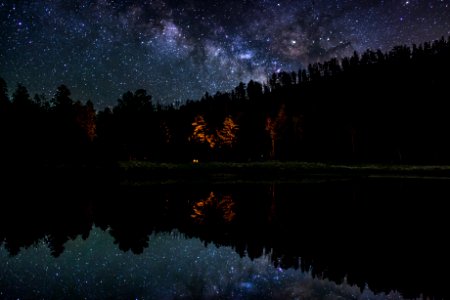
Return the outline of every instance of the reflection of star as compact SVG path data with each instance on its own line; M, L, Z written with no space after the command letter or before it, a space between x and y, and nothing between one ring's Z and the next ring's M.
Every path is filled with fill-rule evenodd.
M219 298L230 299L270 299L270 295L274 295L274 299L296 299L300 297L326 294L330 298L355 299L363 296L359 287L349 285L345 283L339 284L315 278L298 270L276 268L272 265L269 254L253 260L247 257L241 258L235 251L228 247L205 246L199 239L187 239L174 232L154 235L149 238L149 247L140 255L120 251L108 233L94 227L86 241L80 238L67 242L65 246L66 250L58 259L51 256L44 242L23 250L16 256L10 257L4 248L0 248L0 263L3 267L0 271L0 296L9 299L18 298L30 299L70 297L79 299L88 297L98 299L118 298L129 299L171 299L180 298L213 299ZM369 288L363 291L367 298L382 299L383 295L373 295ZM398 293L390 292L390 299L402 299Z
M347 55L368 48L387 50L397 44L419 43L448 35L450 9L446 1L358 1L354 0L314 1L306 0L273 2L266 0L238 1L214 1L205 6L204 1L194 0L185 2L161 0L151 1L62 1L21 1L5 0L0 3L0 38L2 42L0 49L0 74L12 88L19 81L33 93L52 95L59 84L64 83L71 89L75 100L91 100L97 105L115 105L117 100L126 90L147 89L155 101L170 103L177 100L198 99L206 91L212 94L219 90L225 91L234 88L240 81L247 82L251 79L264 81L270 73L277 71L295 71L311 62Z

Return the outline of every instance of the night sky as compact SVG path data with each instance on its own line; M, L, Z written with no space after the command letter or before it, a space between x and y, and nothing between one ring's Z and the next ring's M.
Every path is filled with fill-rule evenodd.
M78 0L20 1L0 0L0 76L6 80L11 92L20 81L33 93L46 94L48 98L53 96L57 86L64 83L71 89L74 100L92 100L96 106L112 106L125 91L144 88L152 95L155 102L168 103L200 98L205 92L227 91L235 87L240 81L247 82L252 79L264 82L269 74L282 70L296 71L307 63L350 54L355 50L361 52L368 48L388 51L393 45L419 43L450 35L450 0L325 0L247 0L214 1L186 0L124 1L102 0L90 1Z

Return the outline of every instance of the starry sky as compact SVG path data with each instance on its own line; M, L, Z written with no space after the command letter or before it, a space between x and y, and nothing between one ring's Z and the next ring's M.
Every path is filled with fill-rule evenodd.
M251 79L264 82L269 74L283 70L295 71L311 62L347 55L355 51L361 52L368 48L388 51L393 45L430 41L450 34L450 0L230 0L226 1L174 0L92 0L48 0L44 1L26 0L22 1L0 0L0 77L5 78L11 92L20 81L33 93L39 93L51 98L59 84L65 84L71 89L74 100L92 100L97 107L113 106L124 92L144 87L153 97L154 102L167 104L188 99L198 99L206 92L229 91L241 81L246 83Z
M231 247L217 247L211 244L206 247L199 239L188 239L175 231L149 236L149 247L140 255L120 251L110 234L94 227L86 241L79 237L66 243L64 252L57 258L52 257L44 239L28 249L23 249L18 255L11 257L3 247L0 248L0 298L5 299L176 299L289 299L308 298L373 299L403 299L399 292L394 292L374 294L369 288L363 288L345 283L338 284L326 279L313 278L310 273L306 273L299 270L275 268L271 262L269 253L257 259L251 260L247 257L241 258Z

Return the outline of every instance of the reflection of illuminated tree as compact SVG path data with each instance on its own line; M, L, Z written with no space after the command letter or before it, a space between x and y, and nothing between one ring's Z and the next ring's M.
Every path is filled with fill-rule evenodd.
M193 208L193 212L190 217L195 221L199 223L205 223L208 219L221 218L224 222L228 223L232 221L235 217L234 206L234 201L230 195L225 195L220 198L215 195L214 192L211 192L208 197L208 198L204 200L200 200L194 204Z

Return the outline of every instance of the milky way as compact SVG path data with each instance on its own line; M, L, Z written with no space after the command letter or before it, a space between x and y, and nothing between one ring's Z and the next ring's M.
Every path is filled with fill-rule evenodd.
M363 51L367 48L389 50L393 45L419 43L450 35L450 0L414 0L392 1L346 0L254 0L205 1L195 0L115 1L111 0L77 1L56 0L50 1L0 1L0 76L7 81L11 92L19 81L28 87L31 93L45 94L50 99L59 84L64 83L71 89L75 100L91 100L98 106L115 105L117 100L125 91L145 87L155 102L168 103L200 98L205 92L228 91L241 81L246 82L252 79L264 82L269 74L282 70L295 71L311 62L350 54L354 51Z

